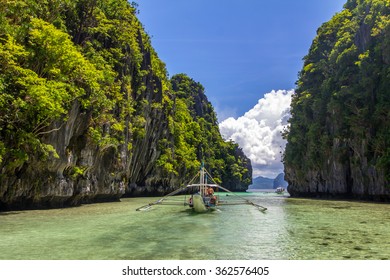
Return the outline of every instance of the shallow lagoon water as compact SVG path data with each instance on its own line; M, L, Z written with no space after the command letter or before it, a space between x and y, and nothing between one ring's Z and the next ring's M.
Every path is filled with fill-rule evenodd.
M254 207L247 205L221 206L219 211L203 214L197 214L182 206L158 206L149 211L134 211L137 208L154 200L151 198L125 198L120 202L84 205L80 207L48 210L20 211L0 213L0 259L130 259L237 259L241 260L254 259L277 259L281 260L296 259L329 259L333 260L348 259L360 260L369 259L390 259L390 205L360 202L295 199L271 193L247 193L244 197L268 208L267 213L262 213Z

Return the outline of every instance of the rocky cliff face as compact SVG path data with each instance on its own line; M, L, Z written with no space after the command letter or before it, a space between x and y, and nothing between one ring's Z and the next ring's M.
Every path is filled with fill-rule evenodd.
M351 198L367 200L384 201L390 201L390 190L384 178L384 171L370 164L365 153L366 143L362 142L356 146L351 143L345 143L341 144L338 140L334 140L331 153L328 159L319 170L311 170L304 174L300 174L292 167L287 166L284 171L288 172L289 185L288 190L292 196L316 197L333 198ZM342 146L350 148L348 158L340 160L340 149Z
M6 162L3 162L3 171L0 181L1 188L0 195L0 209L26 209L59 207L77 205L83 203L109 201L117 200L125 194L141 195L148 194L161 194L170 190L169 185L173 182L166 178L159 177L159 170L155 165L156 161L160 155L158 144L163 137L168 138L167 117L161 108L156 110L149 104L162 103L162 84L155 81L159 79L150 71L143 79L142 84L145 88L137 97L143 105L142 111L128 117L128 122L120 137L122 143L109 143L101 145L92 139L89 130L92 126L93 119L91 110L84 110L78 101L73 102L65 121L54 121L48 129L49 133L41 138L42 142L52 146L57 153L57 157L52 156L47 160L42 160L36 155L30 155L30 160L24 163L12 174L7 169ZM144 120L141 125L142 135L135 137L133 132L128 127L136 116ZM143 69L151 68L150 53L144 51ZM107 124L101 128L109 135L111 127ZM138 38L142 50L144 48L142 38ZM137 91L139 86L133 84L133 91ZM178 187L174 184L170 187Z
M247 190L250 184L252 184L252 171L253 173L251 162L249 158L245 155L241 148L237 145L233 145L232 150L232 154L234 157L234 162L232 162L230 166L226 167L227 171L227 175L223 176L223 185L230 190L238 192L243 192ZM238 176L232 174L237 174L237 170L241 174Z
M92 1L78 0L71 3L45 3L30 1L31 9L21 10L22 0L10 3L7 7L0 5L0 60L2 64L0 71L0 175L0 210L61 207L93 202L118 200L122 195L160 195L180 186L196 173L202 159L211 160L207 163L221 183L230 181L229 188L245 188L251 179L251 164L236 144L223 142L218 130L215 114L200 85L198 90L193 92L188 88L178 94L168 77L164 63L160 61L136 16L136 10L126 1ZM234 170L228 170L226 166L233 166Z
M351 0L346 3L344 10L320 27L317 35L305 60L304 68L300 73L297 90L292 102L292 116L287 137L288 142L284 157L286 178L289 184L288 191L293 196L322 197L342 197L386 201L390 201L389 151L390 147L389 137L390 117L387 109L390 104L389 79L390 67L389 63L390 13L390 1L357 1Z
M283 173L279 173L281 174L278 174L275 178L273 182L273 189L276 189L280 187L285 188L289 185L288 184L284 179L285 174Z
M81 111L79 104L75 101L69 114L68 120L60 125L60 129L46 137L45 142L51 144L56 149L59 156L48 161L42 161L34 157L30 162L26 163L12 175L3 173L1 180L1 207L7 209L22 209L56 207L60 207L68 205L77 205L84 202L99 201L107 201L118 199L125 191L124 172L125 168L118 158L118 154L114 148L101 149L87 137L88 123L88 113ZM78 166L82 166L83 170L79 171Z
M232 191L245 191L252 182L252 168L250 160L236 143L224 141L219 131L217 117L213 107L204 92L204 88L201 84L196 82L184 74L177 74L171 78L172 88L175 93L177 102L183 101L187 104L193 123L189 123L190 127L194 125L200 128L193 131L199 131L194 135L197 139L193 145L196 146L196 158L205 161L206 167L220 184ZM194 139L188 142L194 141Z

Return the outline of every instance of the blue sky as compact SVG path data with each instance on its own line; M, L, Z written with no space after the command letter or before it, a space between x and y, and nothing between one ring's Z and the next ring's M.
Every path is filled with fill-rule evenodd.
M341 11L346 0L243 0L237 1L223 0L139 0L139 17L152 40L152 44L161 59L165 62L170 76L179 73L185 73L204 86L207 96L217 113L221 134L226 139L231 139L240 145L245 153L251 160L254 177L261 176L275 178L283 169L281 158L286 143L280 133L287 124L291 97L294 93L295 83L303 64L303 58L307 53L319 27L336 13Z
M298 73L302 67L302 58L306 55L318 28L323 22L327 21L337 12L341 11L346 0L238 0L138 0L139 17L149 35L152 37L152 43L160 58L166 63L169 74L185 73L205 86L206 94L216 110L220 122L229 117L239 117L252 108L264 94L274 90L294 88Z

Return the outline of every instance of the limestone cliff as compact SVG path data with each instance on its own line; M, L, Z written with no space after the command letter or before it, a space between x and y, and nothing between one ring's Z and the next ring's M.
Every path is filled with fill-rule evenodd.
M77 205L90 202L118 200L122 195L160 195L180 186L196 173L201 159L205 159L219 181L233 188L249 186L251 175L251 164L235 143L225 143L220 136L214 112L203 91L178 93L170 81L164 64L158 57L151 45L150 39L136 16L137 9L124 0L113 1L105 0L50 1L46 2L17 0L0 6L0 210L58 207Z
M335 15L331 20L320 27L308 54L304 60L304 66L299 76L298 85L292 104L290 126L286 134L288 142L284 155L285 177L289 184L288 191L293 196L326 197L343 197L384 201L390 201L390 156L390 117L388 108L390 104L390 50L390 2L386 0L376 1L367 0L363 1L349 0L345 5L343 11Z
M232 191L245 191L252 182L252 168L250 160L243 152L241 148L235 143L229 141L225 142L220 133L216 114L212 105L205 94L203 86L184 74L178 74L171 77L172 89L175 94L177 105L181 100L187 105L193 122L188 124L189 127L195 126L194 131L199 131L192 138L187 140L191 145L196 147L195 155L197 159L205 161L206 167L220 184Z

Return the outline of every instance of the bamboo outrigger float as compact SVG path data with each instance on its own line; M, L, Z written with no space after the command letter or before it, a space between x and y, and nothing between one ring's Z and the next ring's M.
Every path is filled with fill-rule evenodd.
M200 170L195 177L191 180L189 184L170 193L161 198L156 201L135 209L138 211L143 211L151 209L154 205L169 205L188 206L198 213L203 213L216 210L222 205L234 205L247 204L255 207L259 210L263 212L267 210L267 208L257 204L215 183L215 181L202 164ZM214 195L214 190L223 190L236 199L236 200L231 199L227 200L221 200L219 195ZM192 190L189 200L185 197L184 201L174 200L168 200L171 198L181 193L187 193ZM193 183L198 176L199 178L199 183Z

